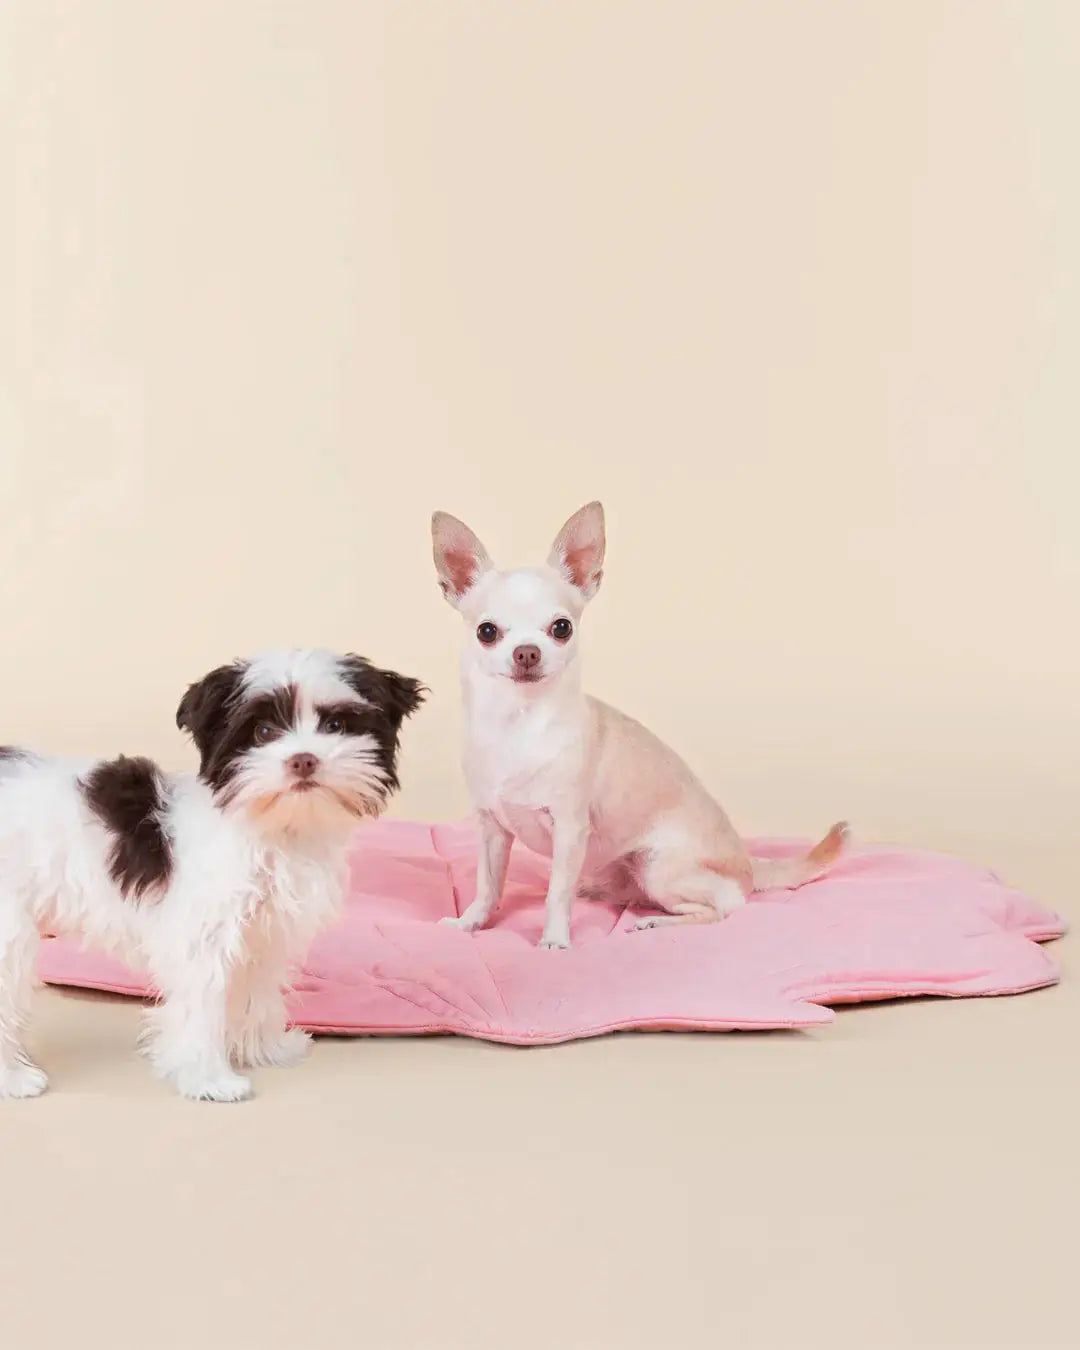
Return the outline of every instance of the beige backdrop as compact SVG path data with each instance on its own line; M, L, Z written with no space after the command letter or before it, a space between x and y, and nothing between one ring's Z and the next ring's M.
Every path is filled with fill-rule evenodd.
M457 618L441 604L430 566L427 520L434 506L461 513L508 562L539 558L565 514L598 495L611 513L608 579L588 623L588 684L681 746L748 830L812 831L845 814L863 834L992 851L1006 835L1060 845L1078 816L1078 470L1075 129L1080 113L1073 61L1080 7L1070 3L506 3L39 3L4 6L2 87L9 197L0 372L0 623L6 641L3 736L68 750L139 750L190 763L171 718L183 684L216 662L270 643L352 647L427 679L434 698L410 729L400 814L449 817L465 807L457 760Z
M432 702L409 728L400 814L451 818L466 807L457 761L457 618L439 599L429 558L428 517L436 506L464 515L504 561L538 559L568 512L599 495L611 516L608 578L587 624L588 684L679 746L748 831L814 832L843 814L861 835L955 849L1075 914L1080 795L1078 470L1080 6L1075 0L413 0L5 0L0 5L0 622L4 645L1 738L74 751L146 752L191 765L172 718L182 688L211 665L268 644L350 646L429 681ZM810 1037L622 1037L521 1055L465 1041L322 1042L302 1070L257 1074L257 1101L234 1112L179 1103L131 1055L138 1010L117 1000L42 993L31 1039L55 1083L41 1103L4 1103L0 1135L3 1323L11 1347L42 1350L107 1336L114 1350L356 1350L671 1350L1075 1346L1076 983L1025 999L854 1010Z

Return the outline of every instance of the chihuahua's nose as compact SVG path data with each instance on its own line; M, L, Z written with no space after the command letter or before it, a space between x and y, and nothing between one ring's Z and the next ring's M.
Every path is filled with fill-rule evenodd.
M290 757L286 762L286 767L297 779L304 780L312 778L319 766L319 759L312 753L299 753Z
M541 659L541 650L534 644L525 644L516 647L513 653L515 668L520 672L528 672L538 665Z

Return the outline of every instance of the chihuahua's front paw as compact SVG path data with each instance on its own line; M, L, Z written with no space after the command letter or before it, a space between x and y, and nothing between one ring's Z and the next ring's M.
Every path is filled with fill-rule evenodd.
M442 925L457 929L464 932L473 932L483 926L483 919L472 917L466 913L459 916L444 916L438 921Z
M570 933L562 930L549 932L545 930L538 944L541 949L554 950L565 950L571 947Z

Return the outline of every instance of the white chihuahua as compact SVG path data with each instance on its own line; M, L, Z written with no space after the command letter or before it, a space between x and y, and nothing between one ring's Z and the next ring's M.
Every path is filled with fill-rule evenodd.
M434 558L443 594L465 618L469 633L461 662L466 720L465 772L482 831L476 894L462 915L443 921L470 932L487 924L501 897L514 838L552 861L541 947L569 948L571 905L576 894L617 896L651 905L662 912L640 919L636 928L717 921L742 904L751 890L796 887L823 874L844 848L848 826L839 823L805 856L771 860L752 859L724 812L680 758L641 724L582 692L577 626L584 608L600 587L605 550L604 509L595 501L581 509L561 528L545 566L497 572L479 538L457 518L439 511L432 519Z

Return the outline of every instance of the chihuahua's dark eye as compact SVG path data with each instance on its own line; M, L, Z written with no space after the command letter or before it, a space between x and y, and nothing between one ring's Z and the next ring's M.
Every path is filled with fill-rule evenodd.
M565 618L559 618L552 623L549 631L552 638L559 642L567 642L573 633L573 627L569 619Z
M254 730L254 738L257 743L262 744L266 744L277 738L280 734L277 728L270 724L266 723L258 723Z
M477 637L481 644L488 646L493 645L498 639L499 635L499 631L496 625L490 622L485 622L480 624L477 630Z

